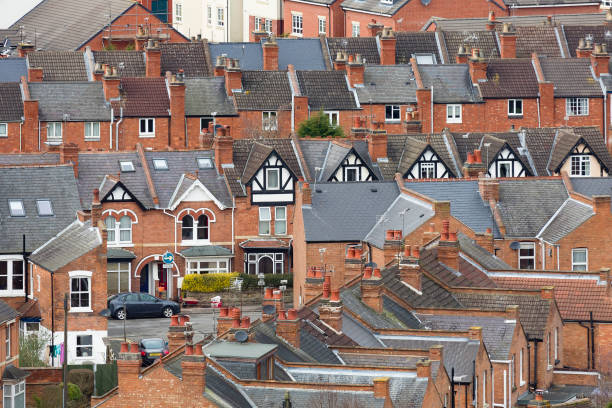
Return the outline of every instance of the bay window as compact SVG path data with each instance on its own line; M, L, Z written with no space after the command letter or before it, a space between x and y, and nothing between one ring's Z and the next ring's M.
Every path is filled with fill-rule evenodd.
M110 295L129 291L130 271L130 262L107 262L107 294Z
M213 258L199 258L197 259L189 259L187 262L187 274L197 274L220 273L229 273L229 260L226 258L219 259Z

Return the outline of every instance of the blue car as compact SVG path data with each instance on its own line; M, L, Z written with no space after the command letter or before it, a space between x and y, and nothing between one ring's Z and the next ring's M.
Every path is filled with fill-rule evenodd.
M107 306L110 311L110 316L116 319L121 320L128 318L147 317L161 317L170 318L172 315L180 313L180 305L175 301L161 299L146 293L136 293L130 292L117 294L112 296L108 299Z

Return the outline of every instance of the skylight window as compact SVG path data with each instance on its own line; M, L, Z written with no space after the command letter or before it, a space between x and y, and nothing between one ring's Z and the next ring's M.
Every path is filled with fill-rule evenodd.
M132 161L121 161L119 162L120 164L121 172L133 172L136 170Z
M22 200L9 200L9 205L10 215L13 217L25 217L25 211L24 207L23 202Z
M155 170L168 170L168 164L166 159L153 159L153 165Z
M54 215L52 205L50 200L44 199L42 199L37 201L38 216L52 216Z
M197 158L197 162L199 170L200 169L209 169L213 167L212 160L209 158Z

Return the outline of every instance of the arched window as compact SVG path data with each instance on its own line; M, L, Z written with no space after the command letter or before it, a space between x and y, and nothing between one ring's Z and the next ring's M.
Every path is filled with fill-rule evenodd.
M200 240L208 240L209 236L209 228L208 217L205 215L201 215L198 217L197 232L197 239Z
M105 218L105 223L107 230L107 240L108 244L120 245L121 244L131 243L132 233L132 219L128 216L123 216L119 219L118 223L113 216L109 216Z
M193 240L193 220L192 216L188 215L187 215L182 218L182 240Z
M119 225L119 241L122 242L131 242L132 231L131 228L132 222L131 218L127 216L124 216L120 218Z
M116 241L115 234L115 227L116 221L114 217L110 216L106 217L105 222L107 230L107 241L108 243L112 243Z

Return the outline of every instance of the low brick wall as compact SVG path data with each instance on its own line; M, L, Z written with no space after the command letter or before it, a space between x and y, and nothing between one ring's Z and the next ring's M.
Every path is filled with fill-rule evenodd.
M581 385L596 386L598 385L600 376L598 372L579 371L575 371L555 370L553 373L553 383L557 385Z
M41 396L44 388L49 385L55 385L62 382L62 368L42 367L20 367L31 374L26 379L26 407L36 407L36 404L34 400L34 396Z
M242 305L262 305L262 290L257 290L255 291L245 291L241 293L237 292L213 292L209 293L193 292L186 292L185 297L198 299L199 303L199 307L210 307L210 299L216 296L220 296L222 300L223 305L228 306L233 306L240 305L242 296ZM292 290L288 289L283 293L285 307L290 308L292 305L293 297Z

